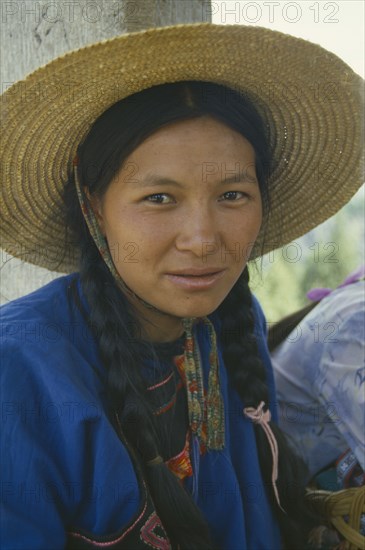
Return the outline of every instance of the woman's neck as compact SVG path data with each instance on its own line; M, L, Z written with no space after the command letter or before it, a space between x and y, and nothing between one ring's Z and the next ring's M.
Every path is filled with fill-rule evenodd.
M139 321L141 329L141 334L138 335L141 339L151 341L149 342L161 343L174 341L181 337L184 331L184 330L181 318L172 316L156 310L150 309L137 300L130 300L135 313Z

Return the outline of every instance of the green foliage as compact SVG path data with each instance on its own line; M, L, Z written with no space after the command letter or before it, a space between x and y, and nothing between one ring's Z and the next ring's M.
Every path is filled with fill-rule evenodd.
M281 249L275 250L250 265L251 283L251 288L260 301L266 315L268 323L276 322L284 316L293 312L307 304L306 294L311 288L318 287L336 288L346 277L350 273L364 263L364 206L363 199L364 193L361 189L351 201L337 214L301 238Z

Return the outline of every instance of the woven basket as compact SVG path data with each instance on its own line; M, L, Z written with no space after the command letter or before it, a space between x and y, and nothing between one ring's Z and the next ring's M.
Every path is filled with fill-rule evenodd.
M335 492L313 489L308 489L306 497L308 503L312 509L335 528L341 536L346 540L345 544L341 548L348 550L365 550L365 537L360 534L360 523L361 515L365 513L365 486L355 488L351 488Z

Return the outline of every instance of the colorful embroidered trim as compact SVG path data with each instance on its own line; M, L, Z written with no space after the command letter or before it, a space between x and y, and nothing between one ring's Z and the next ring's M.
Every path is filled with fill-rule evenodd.
M172 472L181 480L185 478L193 475L193 471L191 462L190 457L190 434L188 430L186 438L184 447L182 451L177 455L173 457L166 461L166 464L170 470Z
M209 359L210 365L207 398L205 401L202 367L199 350L194 341L193 332L193 324L195 320L191 318L183 319L186 337L184 362L186 382L189 419L192 434L198 436L199 442L203 442L203 425L206 421L207 427L207 448L213 450L221 450L224 446L224 413L223 402L220 389L218 357L217 355L215 330L209 319L203 317L203 321L208 327L210 342L210 355Z
M365 473L362 469L355 455L350 448L345 451L345 452L340 455L336 462L336 466L337 480L341 488L345 489L350 487L363 486L365 483Z
M166 384L173 378L174 374L175 373L171 372L166 379L163 380L147 388L147 391L151 391L163 386L164 385Z
M206 420L207 416L205 413L201 431L201 437L199 441L195 435L195 440L197 440L199 445L199 451L201 455L205 454L207 450L207 425ZM185 355L174 356L174 362L182 379L185 390L187 384L185 370ZM206 392L204 391L205 401L206 399Z
M165 531L159 518L154 511L148 519L145 525L141 528L140 535L142 541L147 544L152 548L156 550L171 550L171 546L168 539Z
M155 410L154 410L153 414L156 416L160 416L160 415L165 413L173 407L176 402L178 395L177 395L180 390L181 390L183 386L183 382L179 381L176 386L175 391L175 393L170 400L159 407Z
M120 535L116 538L112 540L108 541L98 541L81 533L77 532L68 532L68 536L72 538L81 539L90 544L97 547L105 548L113 546L122 542L125 537L133 530L143 517L147 509L147 499L141 512L132 524ZM146 489L145 484L144 487Z
M271 449L273 461L272 476L272 482L275 495L278 504L281 510L285 513L287 512L281 507L280 500L276 484L277 479L278 475L278 447L276 439L273 433L269 424L271 418L271 414L268 408L264 413L263 409L266 403L262 402L256 409L252 407L246 408L245 407L243 411L246 416L256 424L258 424L263 428L265 432Z
M224 446L224 407L220 389L219 370L216 336L215 330L209 319L204 318L204 323L207 325L210 339L210 353L209 360L210 366L208 382L207 405L207 445L209 449L222 449Z

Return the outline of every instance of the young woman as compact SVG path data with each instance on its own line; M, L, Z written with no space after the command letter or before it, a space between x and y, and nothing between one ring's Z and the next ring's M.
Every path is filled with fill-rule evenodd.
M303 48L289 55L291 66L310 53L324 54L317 70L343 70L343 64L317 47L264 29L185 25L126 36L68 55L28 78L23 85L34 94L37 85L77 80L71 99L68 89L53 106L40 97L26 107L14 90L5 97L9 127L4 158L22 168L6 172L4 229L9 253L28 235L28 259L44 265L57 255L61 272L75 269L74 251L78 250L78 272L60 278L40 290L3 307L3 414L4 548L59 548L254 549L301 548L312 521L303 504L305 475L277 426L272 371L266 346L264 319L259 304L250 293L247 260L263 251L304 231L344 203L359 185L360 136L356 124L344 123L344 135L338 127L345 172L349 163L354 181L333 183L336 199L318 200L308 213L314 188L308 181L310 166L301 170L293 184L290 159L282 157L287 142L298 157L292 165L302 165L312 146L303 135L299 150L296 137L311 120L315 128L318 105L303 98L302 116L282 98L264 103L265 92L252 101L258 81L265 84L257 47L267 47L266 69L294 42ZM335 112L359 112L361 101L354 87L356 74ZM29 248L32 242L47 248L48 258ZM334 109L324 107L322 120L330 124ZM117 70L123 79L113 87L110 80ZM279 140L285 111L285 143ZM341 138L351 132L351 148ZM279 224L285 209L288 219ZM283 82L291 71L283 69Z

